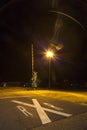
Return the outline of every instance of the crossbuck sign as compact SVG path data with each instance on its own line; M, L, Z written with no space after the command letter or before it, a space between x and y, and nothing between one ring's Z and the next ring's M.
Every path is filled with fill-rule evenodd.
M51 107L53 109L49 109L41 106L37 100L38 99L32 99L33 103L34 104L31 104L19 101L15 100L10 101L13 102L17 104L18 104L20 105L16 107L21 111L22 112L24 113L22 114L26 114L24 115L28 117L29 116L34 116L26 110L23 106L29 106L27 107L35 108L37 112L42 123L43 124L50 123L51 121L49 117L48 116L45 111L59 115L66 117L69 117L73 115L71 114L66 113L60 111L64 109L55 106L48 103L44 103L44 105ZM55 109L57 110L52 110ZM21 104L22 106L20 106Z

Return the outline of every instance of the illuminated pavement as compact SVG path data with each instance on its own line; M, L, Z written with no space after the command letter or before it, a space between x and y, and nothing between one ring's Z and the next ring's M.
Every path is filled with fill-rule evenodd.
M45 129L54 130L86 130L87 126L87 106L84 106L80 104L75 103L71 103L69 102L51 98L41 96L31 95L33 96L26 97L2 98L0 100L0 129L3 130L42 130L47 130Z

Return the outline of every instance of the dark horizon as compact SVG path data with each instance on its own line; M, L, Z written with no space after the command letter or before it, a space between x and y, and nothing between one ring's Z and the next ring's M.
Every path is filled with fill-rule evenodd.
M87 21L86 17L87 11L87 1L85 0L75 0L77 1L67 0L62 1L60 0L51 0L53 1L45 0L42 1L38 0L29 0L31 1L25 0L17 0L19 1L13 0L3 0L5 1L0 1L0 81L26 81L30 80L32 75L31 66L31 46L32 42L34 45L35 67L35 71L39 72L38 73L38 79L39 77L42 81L43 80L47 79L48 71L48 62L44 57L43 59L43 54L44 50L49 47L51 42L52 42L56 45L60 44L61 42L64 46L62 50L57 51L56 49L57 56L56 61L52 60L52 67L53 65L52 71L55 71L55 75L57 80L65 79L74 80L87 80L87 25ZM57 11L62 12L71 16L77 20L78 22L68 17L63 15L50 12L51 10L53 11Z

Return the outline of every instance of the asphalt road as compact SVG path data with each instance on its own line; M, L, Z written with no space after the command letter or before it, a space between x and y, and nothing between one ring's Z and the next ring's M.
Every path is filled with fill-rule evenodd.
M79 104L67 102L68 101L63 101L46 97L37 96L33 96L33 95L29 97L25 97L1 98L0 101L0 130L30 130L38 127L45 126L49 124L50 125L55 122L57 121L61 121L65 119L71 119L71 118L87 112L87 106L83 106ZM53 128L56 130L57 130L57 128ZM58 129L61 130L63 129Z

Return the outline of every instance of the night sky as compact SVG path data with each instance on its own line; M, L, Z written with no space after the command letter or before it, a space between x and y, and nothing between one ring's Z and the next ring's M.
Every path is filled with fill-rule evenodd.
M55 50L57 55L56 59L52 61L52 75L54 75L53 72L55 72L56 79L85 80L87 80L87 16L86 18L87 12L87 0L0 0L0 81L27 81L31 79L31 44L33 43L34 47L35 65L35 69L38 73L38 77L42 80L46 79L47 78L48 70L48 62L46 58L44 58L43 53L48 46L50 46L50 43L55 43L53 44L57 45L61 43L63 44L63 48L59 51ZM74 18L74 19L67 17L67 15L62 15L55 12L62 12ZM74 21L75 18L78 22Z

